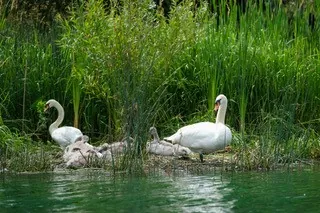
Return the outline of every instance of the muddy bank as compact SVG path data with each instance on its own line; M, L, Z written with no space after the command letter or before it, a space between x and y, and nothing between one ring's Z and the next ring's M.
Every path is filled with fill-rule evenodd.
M199 159L199 154L192 154L187 158L178 157L170 156L165 156L149 155L148 159L145 162L144 168L146 173L153 173L162 172L168 175L175 173L203 173L211 171L222 170L230 170L235 168L234 155L229 153L219 153L215 154L205 155L204 159L204 163L201 163Z

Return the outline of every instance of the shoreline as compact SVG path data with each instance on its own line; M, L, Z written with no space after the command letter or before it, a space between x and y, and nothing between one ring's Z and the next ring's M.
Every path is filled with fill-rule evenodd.
M320 160L307 159L299 160L295 162L287 163L280 163L269 168L262 168L244 169L237 166L237 156L235 153L221 152L222 153L209 154L204 156L204 163L200 163L199 155L195 153L186 158L173 156L150 155L145 159L143 161L143 167L142 165L143 173L140 175L163 174L167 176L183 174L195 174L199 175L207 173L219 171L232 172L250 172L254 171L261 172L266 172L280 170L288 170L311 169L315 167L320 167ZM63 174L74 173L86 171L99 171L109 176L129 175L129 172L124 170L122 171L117 169L113 170L111 164L104 168L92 166L86 166L75 168L65 168L60 160L56 159L52 165L53 169L48 171L36 171L32 172L28 171L22 172L11 171L6 169L0 169L0 174L38 174L42 173ZM116 164L119 162L116 159Z

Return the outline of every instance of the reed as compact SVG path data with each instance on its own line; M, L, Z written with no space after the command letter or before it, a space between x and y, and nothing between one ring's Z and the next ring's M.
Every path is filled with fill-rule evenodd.
M30 137L26 136L22 136L9 130L9 128L1 124L0 129L0 141L1 139L0 148L0 168L1 172L5 169L6 171L11 172L20 172L31 171L35 172L40 171L51 171L55 165L52 161L56 160L56 150L48 145L38 144L33 143Z
M318 2L304 4L303 9L297 3L290 6L266 3L265 7L254 3L248 3L245 13L240 12L236 5L220 6L214 16L204 2L195 10L194 0L173 4L168 18L164 17L160 10L150 9L149 1L124 1L121 7L111 4L106 12L102 0L90 0L70 10L70 16L66 18L58 17L58 25L52 25L51 33L40 32L35 26L28 29L14 27L3 18L0 22L0 30L6 30L6 36L0 35L1 50L0 61L2 89L0 93L1 103L0 108L3 121L8 127L20 129L24 126L24 132L41 135L42 140L49 140L47 131L38 132L39 114L36 107L37 103L53 98L59 100L67 110L65 121L69 125L72 120L97 143L102 139L111 142L130 136L135 139L132 152L123 158L121 169L137 169L143 160L143 150L148 137L148 128L153 125L157 126L160 135L169 135L182 125L205 120L214 121L213 102L217 94L224 93L229 99L226 123L232 128L236 138L233 143L233 148L238 154L239 164L246 168L271 167L279 162L292 162L296 159L319 157L319 147L317 141L319 129L320 103L318 96L320 75L319 67L319 23L312 27L309 23L309 14L320 14Z

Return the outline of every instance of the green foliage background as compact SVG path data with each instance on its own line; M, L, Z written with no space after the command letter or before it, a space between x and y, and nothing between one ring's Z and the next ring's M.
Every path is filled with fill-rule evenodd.
M148 129L153 125L158 128L161 137L171 134L183 125L200 121L214 121L212 110L215 97L220 93L225 94L229 100L226 122L233 130L234 138L233 143L234 151L239 153L238 164L243 164L250 168L254 166L269 166L273 163L294 160L307 157L318 158L320 153L318 135L320 113L319 109L320 103L318 94L320 77L319 58L319 21L310 26L310 14L319 19L319 6L317 2L303 5L293 4L286 6L281 5L248 3L245 13L241 13L239 7L230 3L225 7L216 7L219 12L212 13L205 2L200 3L195 11L194 1L186 1L172 6L169 18L163 16L161 7L152 8L149 1L123 1L121 5L110 2L107 10L102 0L90 0L71 8L69 14L57 14L49 27L44 29L33 25L20 25L3 16L0 23L0 80L1 84L0 99L0 122L15 132L28 135L35 141L50 141L47 126L57 115L45 116L40 106L47 100L53 98L57 100L64 106L66 113L64 125L75 124L95 141L99 140L116 141L128 136L135 138L136 144L133 156L138 156L149 136Z

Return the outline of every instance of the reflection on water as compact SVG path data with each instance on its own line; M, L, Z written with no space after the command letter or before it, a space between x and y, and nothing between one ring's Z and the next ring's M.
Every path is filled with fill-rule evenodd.
M230 181L219 174L218 175L202 176L192 176L180 177L176 178L172 183L175 187L177 193L173 196L178 196L181 201L181 208L183 212L209 212L213 210L216 212L230 212L234 205L234 200L232 199L228 201L225 200L224 197L232 192L232 188L228 188Z
M233 175L230 187L233 187L233 193L227 196L226 199L230 199L237 198L234 209L235 212L305 212L319 212L319 204L320 196L319 192L320 184L320 171L318 166L310 170L292 171L262 172L250 172Z
M156 176L145 178L137 178L113 179L101 171L93 174L81 173L48 175L33 174L10 177L6 177L1 184L0 205L5 207L8 210L30 212L48 212L66 212L71 211L98 212L114 211L119 212L207 212L214 209L217 212L230 212L233 205L233 201L226 201L222 198L232 190L227 187L229 181L221 178L221 175L199 176L194 176L190 175L174 177L164 176Z
M229 172L212 172L206 175L183 174L172 176L157 175L141 178L118 178L114 179L105 172L97 171L74 172L59 174L27 174L12 176L0 175L0 212L276 212L313 212L317 211L319 201L320 175L319 169L310 171L286 172L270 172L266 173L252 172L233 173Z

